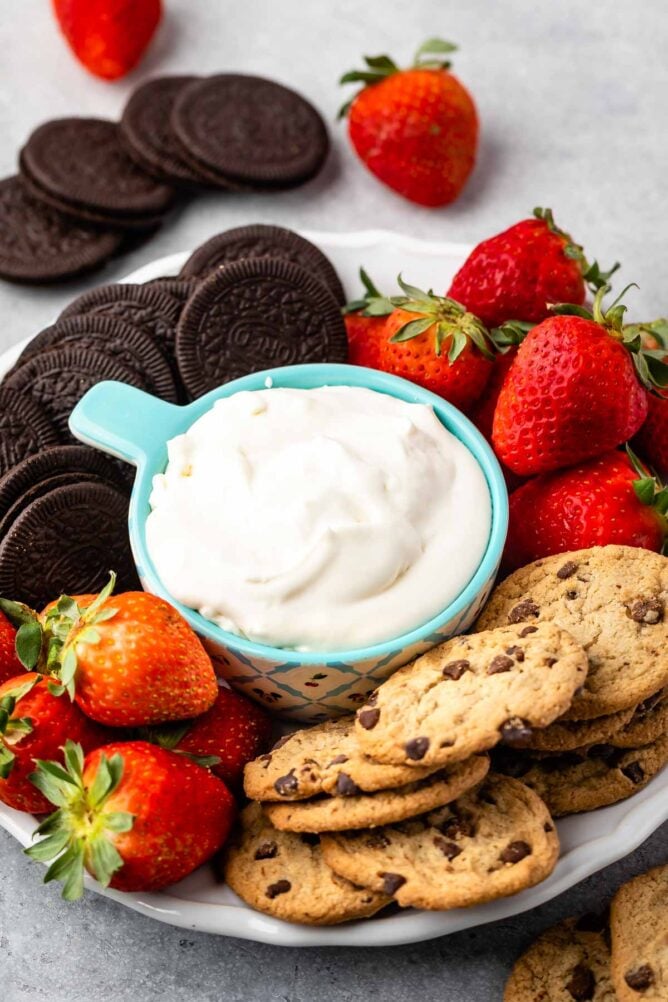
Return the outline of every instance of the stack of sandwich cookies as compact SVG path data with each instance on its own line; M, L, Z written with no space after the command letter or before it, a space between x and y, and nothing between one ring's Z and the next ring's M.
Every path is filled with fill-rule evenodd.
M211 186L233 192L282 190L303 184L320 172L330 150L324 119L304 97L281 85L265 78L222 73L212 77L179 76L154 79L140 85L131 96L118 123L100 118L69 117L45 122L33 131L19 154L19 174L0 181L0 276L13 281L42 283L70 277L103 265L109 258L156 231L183 192Z
M645 786L668 762L668 709L665 692L668 675L668 621L665 615L668 599L668 563L665 557L646 550L619 546L609 546L550 557L516 571L496 589L475 628L483 631L509 623L525 623L528 629L549 621L568 631L587 650L590 666L583 692L576 696L571 707L550 727L528 735L523 750L497 756L495 767L520 778L543 796L555 815L591 810L623 800Z
M54 594L91 592L104 586L101 577L111 565L117 570L121 589L139 585L130 552L127 527L129 467L100 457L108 475L100 476L101 467L82 457L97 454L80 446L61 449L73 443L69 430L70 412L89 388L105 378L125 382L172 403L183 402L208 388L207 379L194 376L199 353L206 368L214 368L215 347L207 332L207 312L213 301L210 295L197 296L211 270L225 279L226 293L237 303L237 314L216 370L215 385L257 369L284 364L287 356L325 362L346 361L347 342L338 304L342 296L340 280L328 259L306 240L280 227L248 226L220 235L191 257L200 261L193 272L140 284L111 284L88 291L67 306L55 323L32 338L0 385L0 586L3 593L37 606ZM192 298L202 319L201 333L190 330L186 388L176 355L181 316ZM286 317L277 304L274 313L267 304L278 303L287 287L298 306L298 317ZM260 281L265 299L262 318L258 318L256 301L246 295L248 284ZM34 562L25 560L26 547L41 555L43 569L36 575ZM241 332L243 346L239 352L233 338ZM25 497L16 496L16 484L21 482ZM2 498L10 498L5 510Z
M120 587L127 591L139 587L127 533L127 514L129 487L127 474L113 461L86 446L51 446L17 464L0 479L0 594L18 596L33 608L39 609L57 593L81 594L98 590L106 583L108 566L116 568Z

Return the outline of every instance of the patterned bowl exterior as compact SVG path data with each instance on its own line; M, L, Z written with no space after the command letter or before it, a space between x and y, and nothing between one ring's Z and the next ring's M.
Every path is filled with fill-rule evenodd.
M399 643L394 653L380 659L346 660L344 652L341 661L327 661L317 665L287 663L268 658L246 658L230 646L203 639L219 675L235 688L285 719L312 724L355 711L365 700L368 694L400 667L426 651L456 635L465 632L473 623L486 603L494 583L496 571L490 577L475 602L418 643L403 648Z
M301 365L258 373L231 382L184 407L168 404L123 383L101 383L92 388L76 407L69 421L73 433L83 441L134 463L138 468L130 504L129 531L136 566L144 589L165 598L181 612L204 642L222 678L276 714L290 720L311 723L353 711L375 687L401 665L471 626L488 597L497 573L507 530L508 506L504 477L490 448L475 427L456 408L415 385L374 370L338 365ZM164 470L167 460L167 441L184 431L221 396L271 385L310 388L329 384L363 386L407 400L429 404L446 427L469 447L484 471L492 501L492 526L486 552L476 573L457 599L431 621L395 640L350 652L319 654L282 650L254 643L225 631L177 601L166 591L153 567L146 545L145 528L153 475Z

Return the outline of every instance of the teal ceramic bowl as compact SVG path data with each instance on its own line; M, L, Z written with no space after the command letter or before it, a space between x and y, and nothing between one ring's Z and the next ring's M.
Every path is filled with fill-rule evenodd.
M143 588L172 602L200 636L217 666L218 673L235 687L284 717L305 722L316 722L354 710L376 686L401 665L452 636L465 631L473 623L487 599L498 570L507 531L508 499L502 472L492 450L471 422L458 410L439 397L407 381L370 369L345 365L311 364L257 372L226 384L186 406L172 405L122 383L104 382L93 387L78 404L70 418L71 431L80 440L135 465L137 472L130 504L129 525L131 544ZM491 499L492 523L487 547L479 567L459 596L434 618L396 639L364 648L336 653L305 653L256 644L224 630L173 599L161 583L147 551L145 528L153 477L166 469L168 440L183 433L219 399L241 391L264 389L269 386L309 389L328 385L344 385L369 388L405 401L430 405L445 427L469 449L484 472Z

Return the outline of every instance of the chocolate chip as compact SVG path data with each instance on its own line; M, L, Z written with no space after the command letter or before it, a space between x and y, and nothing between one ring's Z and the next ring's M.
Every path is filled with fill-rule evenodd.
M514 667L514 662L512 658L505 655L498 655L493 658L488 667L487 672L488 675L493 675L499 673L504 673L510 670Z
M433 842L434 846L438 848L449 861L450 861L457 857L463 850L453 842L448 841L440 835L434 837Z
M470 661L463 659L450 662L443 667L442 674L445 679L457 681L466 671L470 669Z
M571 561L567 561L557 572L556 575L559 579L564 580L572 576L576 572L577 568L577 564Z
M518 840L509 843L501 853L499 857L503 863L515 864L531 854L532 850L530 845L524 841Z
M366 698L366 702L368 706L375 706L377 702L378 698L378 690L372 690Z
M292 886L289 880L283 879L268 886L266 890L266 896L271 899L290 891Z
M624 776L625 776L635 785L641 784L645 777L645 772L639 762L632 762L621 770Z
M298 790L298 780L294 773L295 769L291 769L289 773L277 779L274 783L274 788L280 796L288 796Z
M577 590L572 589L566 592L566 598L570 600L574 600L578 595L578 594Z
M632 990L641 992L644 991L654 983L654 972L650 965L643 965L629 971L624 975L624 979L627 984Z
M275 858L278 854L278 845L273 841L265 841L258 846L255 852L254 857L255 860L261 860Z
M444 739L440 741L439 746L441 748L447 748L452 747L456 744L454 739Z
M417 761L423 759L431 743L427 737L418 737L407 742L404 747L407 756L410 760Z
M358 721L363 728L367 730L373 729L378 723L380 716L380 709L364 709L358 712L357 717Z
M546 667L550 668L554 666L557 662L557 658L551 657L545 659L544 663Z
M300 840L305 844L311 846L315 846L319 844L320 840L319 835L314 833L301 833L300 836Z
M650 598L636 601L631 607L630 612L630 616L635 622L642 623L649 625L655 625L664 619L664 609L663 602L657 598Z
M406 878L399 874L389 872L385 872L378 875L383 879L383 890L386 895L394 895L398 889L406 883Z
M612 768L617 766L626 753L624 749L619 749L610 744L600 743L601 744L592 745L587 752L588 758L598 759L603 761Z
M288 734L283 736L276 742L272 748L272 751L276 751L285 745L293 736L292 734Z
M646 699L636 707L635 713L636 717L643 717L656 707L663 698L663 691L659 691Z
M348 761L348 757L344 754L339 754L332 759L328 766L328 768L335 765L342 764Z
M543 827L544 827L544 832L549 833L553 832L554 830L554 825L548 822L546 822Z
M525 655L524 650L520 647L516 645L513 645L506 649L506 654L513 656L518 663L522 663L525 659Z
M366 840L367 847L375 849L385 848L391 844L391 840L387 835L380 831L372 833Z
M438 830L445 836L450 839L455 839L463 837L473 837L475 834L475 825L472 816L469 815L451 816L438 826Z
M337 795L344 797L356 796L362 793L361 789L357 785L346 773L342 772L337 776L336 787L335 786Z
M502 725L500 731L502 740L508 745L512 747L523 747L529 742L532 736L532 729L525 721L518 717L511 717Z
M508 618L508 623L513 624L520 623L531 617L538 617L540 610L536 603L531 599L526 599L509 611Z
M527 626L520 632L519 637L523 638L538 631L536 626Z
M596 987L596 981L592 970L583 964L577 964L574 968L572 972L571 978L565 987L575 1002L587 1002L593 998Z

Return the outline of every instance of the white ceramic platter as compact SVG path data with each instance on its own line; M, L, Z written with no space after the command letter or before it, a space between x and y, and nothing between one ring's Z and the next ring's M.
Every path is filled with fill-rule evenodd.
M251 910L226 887L217 883L211 869L205 866L185 880L163 892L150 894L127 894L103 889L89 877L86 886L142 914L179 927L285 946L388 946L423 941L518 914L549 900L599 870L632 852L668 818L668 767L645 788L628 801L592 813L565 819L558 826L562 847L561 859L549 880L516 896L471 909L429 913L412 910L337 927L321 928L291 925ZM443 293L470 248L446 243L428 243L380 230L353 234L303 233L326 252L336 267L351 298L359 293L358 267L365 266L380 289L393 291L400 271L408 282ZM0 824L24 846L30 844L34 818L0 805ZM139 282L178 272L188 254L176 254L152 263L127 277L127 281ZM15 361L20 345L0 356L0 376ZM35 882L41 877L35 864Z

